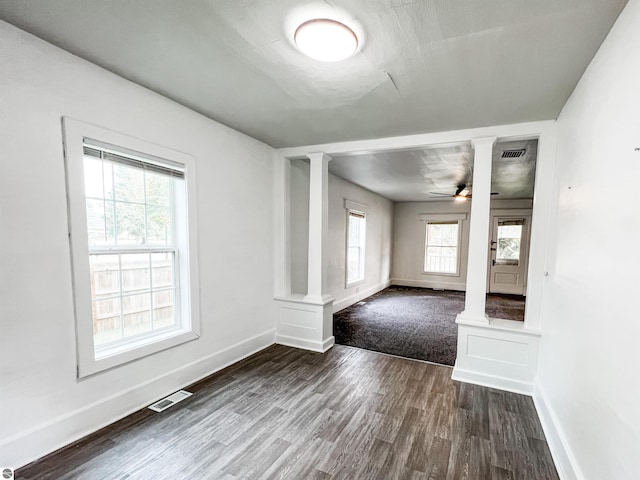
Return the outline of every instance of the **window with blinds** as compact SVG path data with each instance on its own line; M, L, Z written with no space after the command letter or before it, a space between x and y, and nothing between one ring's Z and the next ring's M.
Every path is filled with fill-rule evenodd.
M366 232L366 217L364 213L348 210L347 241L347 259L346 263L347 269L347 287L357 282L364 280L365 276L365 254Z
M186 153L95 125L64 117L63 126L68 217L75 321L77 340L77 374L79 378L94 374L199 338L199 302L196 207L195 158Z
M156 159L146 159L98 146L86 140L83 146L83 160L91 291L93 333L96 357L106 354L113 348L162 331L180 327L178 279L179 253L176 243L180 198L184 196L184 170L168 164L162 164Z
M459 222L455 220L453 221L428 221L426 224L426 239L424 269L425 273L458 275L459 229Z

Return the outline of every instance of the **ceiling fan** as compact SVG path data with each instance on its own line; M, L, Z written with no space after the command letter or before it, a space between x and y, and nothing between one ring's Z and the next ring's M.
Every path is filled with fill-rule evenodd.
M457 199L461 199L472 198L470 187L463 183L458 185L454 194L445 193L437 192L428 192L432 195L436 195L448 197L452 197ZM498 195L498 192L491 192L491 195Z

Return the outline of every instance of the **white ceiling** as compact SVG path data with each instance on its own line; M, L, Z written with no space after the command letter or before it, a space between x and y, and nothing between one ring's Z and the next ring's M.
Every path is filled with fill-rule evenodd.
M210 117L276 147L304 145L522 122L555 118L627 0L332 0L305 2L289 0L1 0L0 17L48 41ZM311 17L332 17L352 25L362 40L361 52L346 61L329 65L303 57L294 47L290 38L297 24Z
M454 194L459 184L473 185L473 150L470 143L460 145L340 156L335 154L329 164L329 172L396 202L443 200L452 200L452 198L432 194L432 192ZM537 156L537 140L499 142L494 145L492 167L492 192L497 192L496 199L533 199L536 160ZM503 150L527 149L521 158L501 159Z

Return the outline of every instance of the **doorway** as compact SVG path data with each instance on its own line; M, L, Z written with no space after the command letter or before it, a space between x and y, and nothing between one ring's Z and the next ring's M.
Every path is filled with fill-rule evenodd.
M489 293L525 296L528 260L531 215L523 215L511 216L492 216L492 235L490 247L489 284Z

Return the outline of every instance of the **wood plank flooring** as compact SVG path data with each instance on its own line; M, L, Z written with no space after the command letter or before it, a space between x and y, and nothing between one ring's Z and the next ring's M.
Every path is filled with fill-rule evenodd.
M452 381L450 368L337 345L324 355L275 345L186 389L195 394L160 414L145 409L17 471L16 478L25 480L68 479L219 479L223 480L246 479L461 479L530 480L559 479L530 397Z

